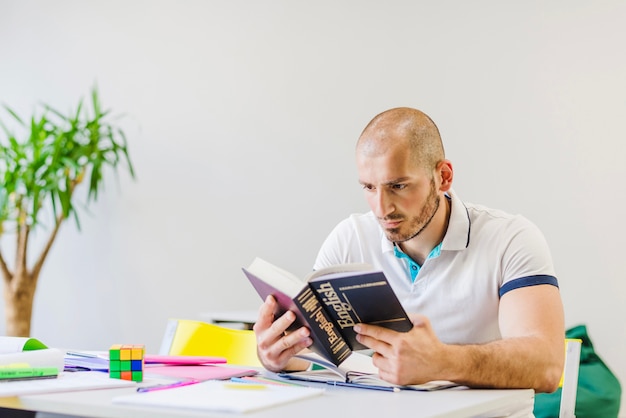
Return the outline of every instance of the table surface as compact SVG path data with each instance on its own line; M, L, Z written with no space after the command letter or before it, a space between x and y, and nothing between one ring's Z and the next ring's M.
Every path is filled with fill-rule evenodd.
M402 391L397 393L372 390L340 387L311 383L310 386L325 387L326 391L323 395L248 413L244 416L252 418L274 418L278 416L297 416L301 418L319 418L321 414L328 417L341 416L379 417L409 415L413 418L432 418L436 417L457 418L481 416L506 416L508 411L517 410L523 405L533 405L534 391L530 389L518 390L448 390L433 392ZM22 396L18 398L0 398L0 407L28 410L84 417L103 418L183 418L207 416L216 417L233 417L233 413L211 413L189 410L161 408L150 408L112 404L111 399L116 396L135 393L135 388L109 389ZM4 416L0 409L0 415Z

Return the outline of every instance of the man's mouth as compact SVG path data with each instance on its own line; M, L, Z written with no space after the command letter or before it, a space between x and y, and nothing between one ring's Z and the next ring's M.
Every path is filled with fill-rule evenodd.
M402 222L402 220L396 219L392 219L384 220L384 219L379 221L384 229L396 229Z

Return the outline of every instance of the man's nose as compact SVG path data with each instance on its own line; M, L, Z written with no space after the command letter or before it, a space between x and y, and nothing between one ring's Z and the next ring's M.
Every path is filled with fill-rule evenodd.
M375 200L373 209L375 213L378 218L384 218L390 214L394 212L395 208L393 204L392 200L386 191L378 189L375 196L374 200Z

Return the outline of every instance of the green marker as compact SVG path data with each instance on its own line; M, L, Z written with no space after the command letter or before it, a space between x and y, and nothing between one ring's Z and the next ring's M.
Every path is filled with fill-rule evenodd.
M40 379L51 378L56 378L59 373L58 368L54 367L40 367L18 368L7 367L9 368L0 368L0 382L6 382L20 380Z

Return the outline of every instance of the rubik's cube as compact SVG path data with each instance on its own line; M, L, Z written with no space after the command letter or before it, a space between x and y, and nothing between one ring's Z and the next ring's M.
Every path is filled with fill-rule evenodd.
M143 380L144 359L145 349L145 345L123 345L117 344L110 347L109 352L109 374L111 378L114 378L139 382Z

